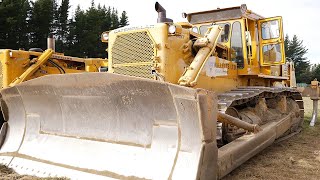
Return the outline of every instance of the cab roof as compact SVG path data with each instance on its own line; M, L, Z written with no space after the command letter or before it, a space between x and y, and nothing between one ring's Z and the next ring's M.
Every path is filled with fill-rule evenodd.
M197 24L204 23L221 21L234 19L247 18L253 20L257 20L265 18L255 13L250 10L248 10L246 4L242 4L241 6L232 7L220 9L219 8L214 10L190 13L186 14L186 17L188 21L192 24Z

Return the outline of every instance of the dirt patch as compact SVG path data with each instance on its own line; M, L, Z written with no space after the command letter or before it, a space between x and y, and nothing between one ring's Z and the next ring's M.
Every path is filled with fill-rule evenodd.
M20 175L15 172L10 168L7 167L3 165L0 165L0 179L3 180L69 180L66 178L40 178L32 176Z

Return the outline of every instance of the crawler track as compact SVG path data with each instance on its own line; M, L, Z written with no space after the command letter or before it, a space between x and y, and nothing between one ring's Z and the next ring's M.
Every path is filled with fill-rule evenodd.
M249 86L247 87L240 87L234 90L229 91L218 95L218 107L219 111L226 112L227 108L235 106L240 105L256 100L260 98L273 98L280 95L284 95L285 96L293 99L296 101L300 108L300 115L303 120L304 114L304 109L302 97L300 93L294 88L275 88L267 87L253 86Z
M239 116L238 112L243 113L254 107L253 113L257 113L256 117L262 121L253 121L248 123L259 123L263 130L256 134L248 134L244 131L222 123L217 123L217 142L219 147L218 154L218 178L221 178L264 149L269 146L274 142L291 136L300 132L302 128L304 108L301 94L293 88L280 88L258 87L240 87L240 88L223 93L218 95L218 110L231 115L236 116L241 119L244 116ZM287 105L291 103L296 107L292 109L286 108L285 112L274 108L271 101L278 103L280 109L282 100L277 101L278 96L284 96L288 99L293 99L294 101L290 100L289 102L285 101ZM259 114L256 110L261 108L262 112L265 106L266 112L271 110L279 116L269 118L267 114ZM234 109L236 111L227 111ZM263 97L265 100L261 101ZM262 117L265 121L263 123ZM244 119L241 120L248 122ZM294 104L295 101L298 104ZM237 112L234 115L233 112Z

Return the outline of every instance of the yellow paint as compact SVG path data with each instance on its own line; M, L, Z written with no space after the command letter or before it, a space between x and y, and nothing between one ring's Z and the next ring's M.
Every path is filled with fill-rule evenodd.
M35 63L33 64L25 71L18 77L12 82L8 85L11 87L16 85L26 80L27 79L39 69L43 64L47 62L47 61L51 56L53 54L53 50L51 49L47 49L44 53L40 55Z
M247 14L237 19L233 19L214 22L205 22L197 24L193 24L192 29L189 23L159 23L153 26L139 27L117 30L109 32L108 48L109 56L109 72L141 77L160 80L176 84L186 70L192 68L192 63L195 59L196 54L192 47L196 38L201 38L201 35L191 32L194 27L198 29L203 25L230 23L229 37L229 41L218 43L214 53L211 55L215 60L214 67L211 61L211 67L207 67L208 71L217 72L218 76L209 76L205 69L198 73L198 81L194 88L203 88L220 92L224 92L240 86L271 86L277 82L290 86L291 79L287 80L287 75L282 74L282 65L286 63L285 58L283 42L282 21L281 17L261 19L262 17L249 11L253 16ZM243 46L242 50L243 54L243 68L237 68L237 63L230 60L237 55L235 50L231 48L232 27L235 22L239 22L241 26L241 37ZM266 40L262 39L261 27L262 23L268 23L272 21L277 21L279 25L279 37ZM120 63L114 63L114 59L117 53L123 55L123 60L128 57L134 57L138 59L129 63L121 63L119 55L117 59ZM282 52L281 56L281 61L277 62L269 60L276 57L280 57L273 49L275 43L278 43ZM127 42L132 44L137 49L128 48L120 43L119 39L127 39ZM144 50L154 52L148 56L148 62L145 62L144 56L139 57L139 54L144 54ZM173 35L168 32L169 25L175 25L177 30ZM265 45L270 45L270 50L263 52L262 47ZM147 48L143 45L145 41L149 41L152 47ZM247 43L246 37L251 37L251 45ZM139 39L138 33L144 33L143 38ZM116 70L124 66L126 70ZM223 54L224 60L221 54Z
M11 50L7 49L0 51L0 65L1 63L0 72L0 84L1 88L15 85L24 81L50 74L61 74L58 68L49 63L47 59L50 59L64 69L65 73L70 73L93 72L98 72L100 67L107 67L108 63L106 59L87 59L65 56L60 53L53 53L51 52L46 55L49 55L41 60L40 58L43 53L37 52L26 51L18 50ZM45 53L50 51L47 50ZM37 67L34 66L37 65Z

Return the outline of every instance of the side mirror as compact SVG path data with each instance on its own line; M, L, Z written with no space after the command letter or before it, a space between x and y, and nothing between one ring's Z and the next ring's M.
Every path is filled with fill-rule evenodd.
M247 31L245 32L246 42L247 46L251 46L252 45L251 36L249 31Z
M183 12L182 14L182 18L187 18L187 13Z

